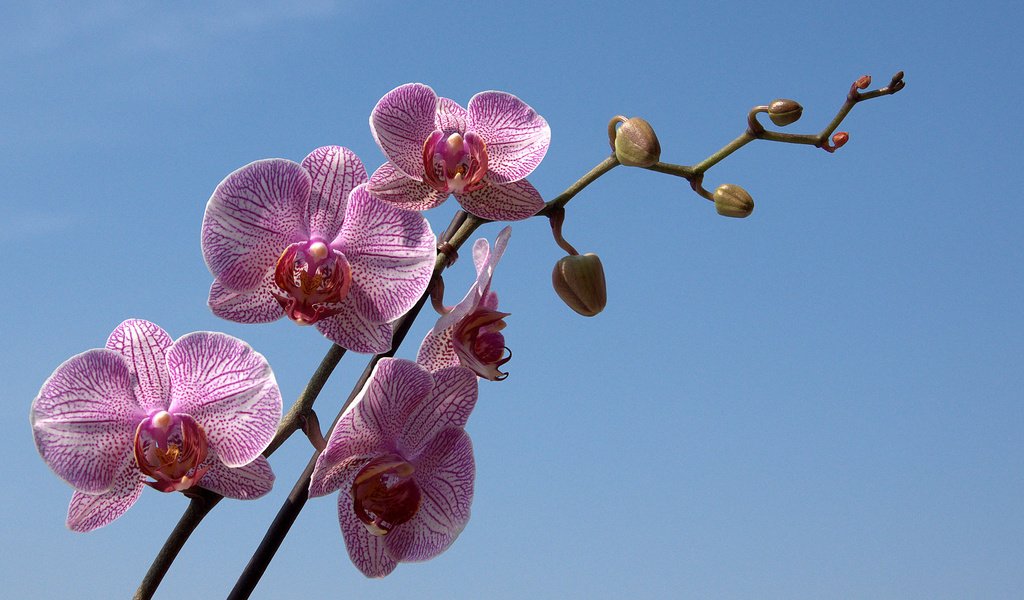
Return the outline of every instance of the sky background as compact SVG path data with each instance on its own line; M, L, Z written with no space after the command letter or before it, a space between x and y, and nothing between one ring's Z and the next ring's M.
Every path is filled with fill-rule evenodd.
M0 174L0 267L7 291L0 299L0 366L9 418L0 427L4 479L1 578L7 598L129 597L188 501L147 489L132 510L108 527L81 536L63 526L71 489L48 470L35 451L26 416L42 382L66 358L102 343L125 317L149 318L177 337L194 330L220 330L244 339L270 360L288 406L330 345L316 331L286 322L246 326L216 319L204 305L212 278L200 257L199 230L206 201L222 177L253 160L278 156L298 161L321 144L347 145L373 170L384 161L366 125L370 110L384 92L416 80L463 104L478 90L514 92L549 120L553 144L530 180L551 199L607 155L606 122L615 114L644 116L658 131L665 161L694 165L742 132L749 107L790 96L804 105L804 118L786 131L816 132L833 117L853 80L869 72L883 86L897 69L907 71L905 91L857 106L843 125L851 141L835 155L804 146L754 142L708 172L706 185L742 184L758 206L746 220L721 218L679 178L620 166L570 203L564 234L579 250L601 255L608 280L608 307L597 318L583 319L562 305L550 287L550 269L561 255L541 218L517 223L493 284L508 312L509 380L480 383L480 401L467 427L476 448L477 476L472 521L449 551L426 564L403 564L385 580L367 580L350 564L337 523L335 496L310 501L254 594L254 598L1019 598L1024 585L1024 467L1022 220L1020 177L1021 15L1006 3L813 2L505 2L321 2L4 4L0 9ZM228 592L312 452L307 441L296 436L271 458L278 486L261 501L221 503L192 536L156 597L219 598ZM316 405L329 423L368 358L347 355ZM473 271L467 259L445 276L451 304L462 296ZM398 354L411 359L433 319L427 310ZM440 232L458 207L451 199L426 217ZM501 224L479 230L492 241Z

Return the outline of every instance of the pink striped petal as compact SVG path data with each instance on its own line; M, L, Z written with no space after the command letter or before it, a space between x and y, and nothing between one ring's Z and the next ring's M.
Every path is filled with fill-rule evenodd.
M135 397L142 409L146 411L167 409L168 404L169 378L166 365L165 352L174 341L162 328L148 321L137 319L130 319L121 323L109 336L105 347L119 353L126 359L136 377Z
M56 474L80 491L95 494L110 490L118 471L130 455L136 426L146 416L135 400L132 390L133 377L128 363L120 353L106 349L94 349L75 356L60 365L43 385L31 408L30 419L37 448L44 461Z
M495 241L494 251L492 253L488 242L484 237L475 241L473 249L473 258L478 277L464 298L449 313L441 316L434 327L434 331L452 327L460 320L480 307L484 295L488 293L495 268L506 249L511 232L511 226L506 226L499 233Z
M406 458L415 461L417 456L425 452L424 447L443 430L450 428L463 428L476 403L478 394L477 375L472 371L463 367L456 366L433 372L434 384L428 397L416 405L405 422L399 450Z
M370 179L368 189L371 195L393 206L407 210L420 211L428 210L442 204L450 194L439 192L423 182L408 177L390 162L384 164L376 170Z
M374 458L375 454L362 454L351 456L335 462L331 457L325 457L325 453L321 453L314 468L311 478L309 490L309 497L320 497L341 489L343 495L348 495L355 477L358 473L368 462ZM349 449L355 446L350 444Z
M550 129L545 119L537 114L531 107L514 95L503 92L490 91L479 93L472 97L468 105L467 131L476 133L482 137L487 147L489 179L496 183L506 183L523 179L539 165L546 153L550 143Z
M199 486L229 498L240 499L254 499L266 495L272 488L275 478L272 470L266 458L259 456L249 464L233 468L226 465L214 456L207 459L206 464L208 469L199 482Z
M345 254L350 263L353 281L350 295L354 298L359 314L371 321L379 322L392 321L409 310L423 294L431 278L436 257L435 239L428 222L420 214L394 208L371 196L364 186L359 186L351 194L344 225L338 238L333 245Z
M211 448L228 467L238 467L248 464L258 457L272 439L281 416L281 397L272 370L264 357L242 341L222 333L197 332L180 337L168 351L167 360L171 378L170 412L190 414L203 428Z
M312 180L311 191L307 208L307 219L310 237L319 237L328 242L336 237L341 228L349 193L358 185L367 182L367 174L364 165L354 152L342 146L324 146L314 150L302 162L302 167L308 171Z
M371 133L389 161L409 177L421 180L424 172L422 149L425 141L435 129L435 117L438 105L438 98L430 87L417 83L410 83L398 87L383 96L371 112L370 121Z
M78 491L74 491L68 510L66 525L72 531L85 533L106 525L117 519L136 502L144 486L143 477L133 459L126 461L118 471L114 479L114 484L109 491L98 494L89 494Z
M425 337L420 346L418 352L416 362L424 367L432 373L445 368L459 366L460 362L453 346L453 328L449 327L438 330L436 325Z
M457 199L463 208L469 212L478 216L495 221L513 221L520 220L533 216L544 207L544 202L540 194L526 179L504 184L498 184L490 183L481 189L465 194L456 195Z
M453 100L439 96L435 122L435 128L443 132L446 139L451 133L459 133L464 135L467 130L467 122L468 112Z
M475 467L470 438L461 428L450 428L439 433L428 446L422 456L415 463L415 480L422 494L420 507L413 519L395 528L384 539L388 556L398 561L420 561L435 557L448 548L468 523L474 490Z
M333 306L339 307L341 312L316 322L315 326L323 335L336 344L355 352L375 354L386 352L391 349L392 344L393 330L391 324L386 322L382 323L372 321L360 315L356 308L354 298L350 295L341 302Z
M338 502L338 511L339 521L347 550L354 565L367 577L376 578L384 577L392 572L397 565L397 561L390 557L385 550L385 538L370 534L355 513L349 485L339 493Z
M217 187L207 205L202 228L202 252L207 265L215 277L227 288L242 292L251 290L261 283L268 269L273 268L283 249L290 243L307 238L305 211L311 188L311 177L301 165L284 159L268 159L254 162L228 175Z
M284 314L282 307L272 294L279 290L274 281L274 270L269 270L263 281L256 289L245 292L234 292L224 287L220 282L215 280L211 287L208 300L208 305L213 313L217 316L231 321L250 324L257 323L269 323L280 319Z

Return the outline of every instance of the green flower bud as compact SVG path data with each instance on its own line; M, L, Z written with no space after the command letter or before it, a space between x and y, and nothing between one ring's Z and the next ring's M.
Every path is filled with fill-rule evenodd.
M770 120L776 125L782 127L789 125L799 120L802 115L802 107L798 102L788 99L776 99L769 104L768 112Z
M615 155L620 164L625 166L648 167L657 163L660 159L661 148L660 143L651 125L645 119L634 117L624 121L615 131L614 144Z
M729 217L740 218L744 218L750 215L754 208L754 203L750 194L740 186L732 184L723 184L716 189L713 196L716 210L720 215Z
M552 283L556 292L566 305L583 316L595 316L603 310L606 304L606 285L602 263L596 254L589 253L584 255L573 255L564 257L557 262L552 273Z

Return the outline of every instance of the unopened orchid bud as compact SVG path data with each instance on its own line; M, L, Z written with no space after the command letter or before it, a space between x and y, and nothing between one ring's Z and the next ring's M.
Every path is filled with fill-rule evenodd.
M746 190L739 186L734 184L723 184L716 189L713 196L716 210L720 215L729 217L740 218L744 218L750 215L754 208L754 203L752 197Z
M768 111L769 117L774 124L781 127L787 126L799 120L802 115L802 106L796 101L789 99L776 99L769 104Z
M650 167L659 161L661 152L660 143L651 125L645 119L634 117L625 120L617 129L615 133L614 144L615 155L620 164L625 166Z
M556 292L566 305L583 316L594 316L601 312L606 305L606 285L602 263L596 254L589 253L584 255L572 255L564 257L557 262L552 273L552 283Z

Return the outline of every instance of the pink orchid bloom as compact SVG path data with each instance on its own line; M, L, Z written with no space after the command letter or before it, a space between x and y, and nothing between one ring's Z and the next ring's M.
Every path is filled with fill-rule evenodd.
M438 97L430 87L416 82L393 89L377 103L370 116L371 132L388 160L370 179L370 193L385 201L410 210L426 210L441 204L452 193L467 212L491 220L521 220L533 215L545 205L541 195L525 178L540 164L550 144L550 129L546 121L515 95L496 91L481 92L472 97L466 110L449 98Z
M281 416L281 395L267 360L242 341L228 335L211 332L192 332L175 341L154 323L134 319L123 322L111 333L105 348L89 350L71 358L55 369L32 404L30 419L38 451L48 466L74 488L66 523L73 531L86 532L111 523L135 503L145 484L164 492L185 490L197 485L230 498L248 499L260 497L270 491L275 477L262 453L272 439Z
M463 428L477 400L476 377L469 370L459 367L445 369L432 374L414 362L398 359L381 359L362 392L336 426L313 471L309 492L313 498L339 490L338 515L347 550L354 564L368 577L382 577L394 570L398 562L421 561L435 557L448 548L469 521L475 472L471 440Z
M256 161L232 173L217 186L207 206L202 228L202 254L215 279L210 291L209 304L216 316L243 323L267 323L286 315L298 324L312 324L331 341L356 352L377 353L391 349L392 321L408 311L424 293L431 277L436 253L434 236L422 215L395 208L371 196L365 189L366 171L358 157L345 147L329 146L316 149L299 164L282 158Z
M431 371L459 365L468 368L481 377L492 381L505 379L509 375L498 369L511 359L511 355L505 357L506 350L504 337L501 332L505 326L504 318L511 314L497 311L498 297L490 288L494 270L505 250L511 233L511 227L505 227L496 238L493 253L487 240L482 238L476 241L473 248L473 257L478 277L462 301L448 313L440 317L421 343L416 361Z

